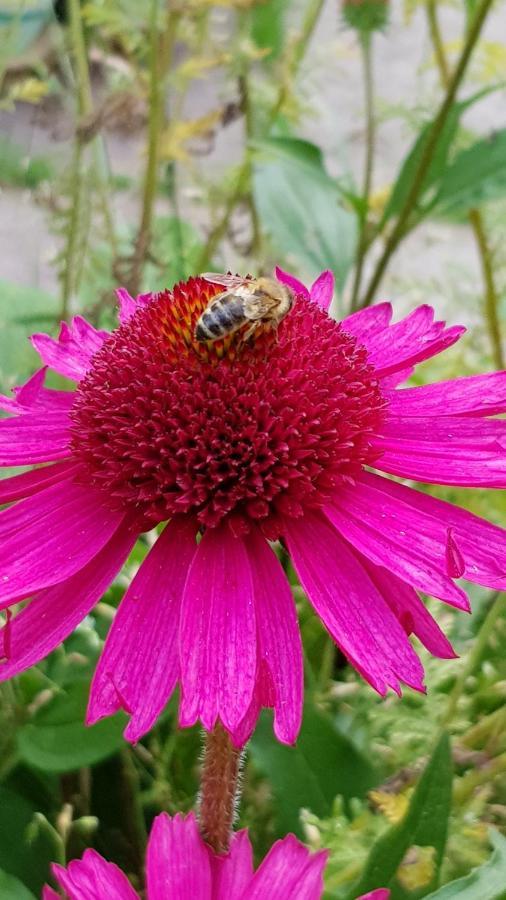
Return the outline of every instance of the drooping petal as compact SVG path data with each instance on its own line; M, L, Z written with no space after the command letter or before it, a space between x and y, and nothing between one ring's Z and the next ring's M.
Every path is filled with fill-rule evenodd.
M14 397L0 395L0 409L16 414L30 411L46 409L51 410L59 410L63 412L69 412L75 398L73 392L50 389L44 387L45 376L47 367L42 367L30 377L26 383L21 386L13 388Z
M276 278L281 282L285 284L293 290L296 295L300 295L307 299L310 299L310 294L308 290L302 282L294 276L282 270L280 267L276 266L275 271Z
M373 447L382 452L375 467L391 474L431 483L470 486L506 487L506 421L500 420L478 419L454 416L432 418L418 417L389 416L372 440Z
M51 868L55 878L71 900L119 900L139 900L139 895L135 892L124 873L114 864L107 861L95 851L88 848L84 853L82 859L74 860L65 868L57 864L53 864Z
M378 521L382 530L389 531L396 540L399 547L404 544L412 546L414 537L418 545L423 545L436 557L438 566L442 557L447 565L448 530L451 529L452 540L457 548L465 564L463 577L475 583L499 589L506 589L506 531L467 511L447 502L371 473L363 472L354 489L354 496L360 504L357 508L357 514L364 516L366 504L373 505L380 517ZM393 568L387 560L386 567Z
M64 322L61 324L59 336L55 339L46 334L41 333L31 336L32 344L39 354L44 364L60 374L73 380L79 381L86 373L89 368L93 356L101 347L108 336L107 332L96 329L82 317L76 315L70 324Z
M389 397L389 410L393 415L418 417L423 416L437 417L460 416L483 416L494 415L506 411L506 371L463 377L395 391Z
M0 504L7 504L30 496L61 480L77 473L79 466L70 462L62 462L34 469L12 477L0 480Z
M212 900L212 883L209 853L199 833L195 817L192 812L185 817L178 814L171 819L166 813L162 813L154 819L148 844L146 870L147 878L147 893L150 900L208 900Z
M328 857L327 851L322 851L312 854L291 834L275 843L259 867L250 884L240 897L240 900L272 900L277 897L286 900L320 900L323 890L323 873Z
M389 687L400 693L399 680L418 690L423 690L423 669L401 625L347 544L320 514L307 513L302 520L286 520L285 535L292 560L300 580L315 610L336 642L350 661L379 693L385 694Z
M123 706L132 716L124 734L128 740L136 741L152 727L172 692L179 677L178 630L182 595L189 566L196 549L195 526L189 518L170 522L156 542L139 569L121 603L110 630L92 683L86 723L92 724L102 717L113 713Z
M362 565L377 588L397 618L408 634L413 633L435 657L446 659L455 658L456 655L450 643L414 589L385 568L376 565L361 554L360 559Z
M253 877L253 852L247 829L233 834L231 841L229 853L224 857L211 856L211 863L213 875L214 897L225 900L241 900L244 891Z
M279 561L265 540L257 530L252 530L245 540L251 563L253 578L259 647L259 653L269 670L271 683L275 698L274 732L279 741L290 744L294 743L300 729L303 698L303 672L301 640L293 598L289 584Z
M435 523L420 515L415 505L418 493L413 491L413 506L404 507L389 498L390 481L386 479L363 472L352 487L342 487L325 507L325 513L332 523L353 546L374 563L395 573L400 579L417 588L462 609L469 610L469 603L465 592L449 577L446 566L446 533L442 544L440 527L433 527Z
M310 293L311 300L316 303L321 308L327 312L333 299L334 287L334 275L329 269L321 273L311 286Z
M70 434L69 430L70 420L67 411L56 410L40 412L28 413L12 418L0 420L0 466L22 466L48 462L65 458L70 456L69 440Z
M180 720L181 725L191 725L200 718L205 728L211 730L219 717L226 729L233 731L239 724L250 704L254 691L257 661L257 646L253 582L249 558L242 540L233 536L227 525L206 530L193 559L184 590L179 642L182 688Z
M11 534L0 545L0 606L4 607L14 600L18 600L46 587L63 581L82 569L107 543L126 515L123 511L111 510L104 506L102 494L88 486L66 480L55 484L0 513L0 532Z
M138 535L130 528L123 525L109 542L88 564L69 579L36 595L0 632L0 655L5 661L0 664L0 680L6 680L36 664L61 644L93 608L108 588L128 557Z

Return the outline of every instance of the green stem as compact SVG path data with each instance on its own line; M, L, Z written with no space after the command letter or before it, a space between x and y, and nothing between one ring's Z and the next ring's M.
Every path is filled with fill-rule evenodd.
M137 770L133 761L132 752L129 747L125 747L120 754L121 772L120 770L121 802L125 832L131 848L136 871L141 877L144 869L144 858L147 839L147 835L142 806L140 801L139 780Z
M499 591L492 595L489 609L464 666L461 671L450 694L446 711L440 724L442 730L446 729L453 719L457 709L459 701L463 693L467 679L474 673L480 663L496 624L506 610L506 596Z
M206 732L199 810L199 820L202 836L217 854L226 854L229 847L237 799L241 752L233 746L229 736L219 721L211 732Z
M363 206L360 216L357 257L354 282L352 292L351 309L356 310L361 283L364 262L368 244L367 237L367 224L371 190L374 153L375 131L374 97L372 63L372 38L371 34L364 34L361 40L361 44L364 78L366 130L366 145L362 199Z
M200 272L209 264L220 242L226 233L231 215L237 205L246 192L250 178L251 165L250 152L247 147L246 157L239 169L234 186L227 199L223 212L210 232L207 240L196 262L196 271ZM314 31L324 4L324 0L311 0L306 11L300 34L297 40L293 53L290 69L290 77L284 80L268 115L265 127L266 137L272 128L287 99L288 91L288 85L296 75Z
M500 324L498 314L499 297L495 282L491 250L488 243L486 231L480 209L472 209L469 213L469 218L477 246L481 264L485 294L485 312L495 366L500 369L504 369L504 357L502 345ZM427 0L426 7L429 29L442 86L447 90L450 76L448 64L445 52L438 21L435 0Z
M487 764L475 770L470 771L464 776L456 781L453 794L455 802L462 804L473 794L477 787L483 784L493 784L500 775L506 773L506 752L496 757Z
M392 256L405 234L410 218L416 207L435 150L467 68L472 53L478 40L485 20L494 0L481 0L469 30L457 65L448 85L444 99L434 120L413 178L410 189L398 217L395 225L386 243L362 302L361 307L368 306L373 300L386 268Z

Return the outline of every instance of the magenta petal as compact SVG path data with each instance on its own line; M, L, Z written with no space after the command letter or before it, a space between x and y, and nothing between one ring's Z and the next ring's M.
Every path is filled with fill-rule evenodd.
M42 893L42 900L61 900L61 895L59 894L50 887L48 885L44 885Z
M119 320L120 324L125 324L132 316L135 312L137 307L135 300L125 288L120 288L115 291L119 306Z
M281 283L285 284L293 290L296 295L300 295L307 299L310 299L310 294L304 284L294 276L284 271L280 267L276 267L275 271L276 277Z
M413 588L399 579L385 568L375 565L360 554L360 561L371 579L405 630L407 634L413 633L432 655L439 658L448 659L457 657L450 643Z
M101 598L126 560L136 540L136 534L129 528L124 527L119 529L106 546L82 569L69 579L36 595L0 633L0 654L7 658L5 662L0 664L0 680L4 681L39 662L67 638Z
M92 357L101 347L108 336L107 332L98 330L80 316L75 316L70 325L62 322L58 338L54 339L48 335L40 333L32 336L32 343L44 363L55 371L73 380L79 381L86 373L90 365Z
M390 896L390 889L377 889L368 893L357 898L357 900L389 900Z
M317 514L308 513L303 519L285 521L285 534L293 563L310 601L330 633L349 660L379 693L385 694L389 687L400 693L399 680L418 690L423 690L423 668L402 627L352 551L328 522Z
M135 742L152 727L172 692L179 677L178 630L182 595L189 565L196 551L195 526L189 519L169 523L143 562L122 601L108 635L92 684L86 723L92 724L102 717L113 713L123 706L132 716L124 735L127 739Z
M376 509L376 523L385 531L390 531L398 547L412 548L414 538L418 548L426 548L428 560L432 556L435 566L447 568L446 555L448 528L452 528L452 537L465 564L464 578L474 583L501 589L506 588L506 531L463 509L401 484L368 472L363 472L354 489L354 496L361 501L355 514L364 515L366 506ZM385 567L394 568L388 561Z
M345 538L368 559L394 573L402 580L423 591L462 609L469 610L469 603L465 592L448 577L445 558L446 532L443 541L439 525L418 514L416 507L417 498L422 495L415 491L409 491L413 495L412 506L408 508L389 496L390 487L394 482L363 471L353 487L340 488L331 502L325 508L325 514Z
M465 415L474 416L493 415L506 411L506 371L463 377L451 380L395 391L389 397L389 410L392 414L402 416L458 416Z
M63 411L58 410L22 414L13 418L0 420L0 466L23 466L51 461L69 457L70 420L68 414Z
M209 852L200 836L195 816L192 812L185 817L178 814L171 819L166 813L162 813L155 818L152 826L147 851L147 892L149 900L207 900L212 900L212 882Z
M334 276L330 269L322 272L318 278L314 282L310 290L310 298L321 308L327 312L332 302L334 291Z
M182 686L180 713L180 725L191 725L200 718L205 728L211 730L219 717L226 729L233 731L238 726L249 707L254 691L257 661L257 646L253 583L249 558L242 540L233 536L227 525L207 530L198 547L189 571L183 598L179 644Z
M269 669L271 683L275 697L274 731L277 738L284 743L294 744L300 729L303 698L303 672L301 640L294 603L290 587L279 560L259 532L254 530L245 539L252 567L260 655Z
M328 857L327 851L322 851L312 854L291 834L274 844L255 874L250 885L241 896L241 900L272 900L279 897L285 900L320 900L323 890L323 873Z
M225 856L219 858L213 854L211 860L213 875L214 896L220 900L241 900L244 891L249 884L253 876L253 853L248 833L245 829L232 835L229 853Z
M66 869L57 864L52 864L52 871L55 878L71 900L119 900L139 900L139 897L130 884L125 874L114 864L107 861L94 850L89 849L84 852L82 859L71 861Z
M35 495L0 513L0 531L13 532L0 546L0 606L4 606L53 584L60 583L84 567L107 543L117 529L125 515L123 511L112 511L103 505L101 494L87 485L81 485L68 481L63 481L49 487Z
M74 475L78 470L78 466L70 462L61 462L28 471L18 475L0 480L0 504L7 504L28 497L65 478Z
M381 303L368 307L353 313L341 321L341 325L343 330L350 333L356 337L358 341L368 349L369 342L381 331L388 329L392 316L393 312L391 304L387 302Z
M14 397L7 397L0 394L0 409L17 414L30 411L46 409L53 411L69 412L75 399L73 392L48 389L43 386L47 367L43 367L30 377L26 383L13 389Z

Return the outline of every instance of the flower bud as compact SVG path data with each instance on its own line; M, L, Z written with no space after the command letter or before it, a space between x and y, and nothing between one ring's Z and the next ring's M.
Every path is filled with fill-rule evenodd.
M389 13L389 4L388 0L343 0L342 9L345 22L348 26L356 30L362 35L368 35L375 31L384 29L388 21Z

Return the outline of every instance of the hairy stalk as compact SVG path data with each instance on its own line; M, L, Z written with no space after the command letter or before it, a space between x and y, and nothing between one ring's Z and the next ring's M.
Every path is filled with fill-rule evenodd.
M202 836L217 854L223 854L228 851L235 812L241 756L241 751L234 748L227 733L221 724L217 723L212 732L206 733L199 810L199 820Z
M360 216L357 256L354 281L351 300L351 310L356 310L361 284L364 261L368 245L367 234L367 224L371 190L374 153L375 129L374 98L372 67L372 35L366 33L360 40L362 53L364 80L366 128L366 144L362 198L362 210Z
M465 665L461 671L449 696L448 706L441 722L441 728L445 729L452 721L457 709L459 701L465 688L466 681L471 676L478 666L486 649L489 640L499 620L504 614L506 610L506 596L499 591L492 594L490 601L490 607L476 638Z
M492 255L488 242L482 214L479 209L471 209L468 215L480 258L485 292L485 314L495 366L500 369L504 368L504 356L502 347L501 332L498 314L499 297L494 278ZM450 76L449 68L440 31L435 0L427 0L426 7L430 35L442 85L446 90L448 87Z
M306 11L300 34L294 47L289 74L284 80L280 87L275 101L268 114L263 135L267 137L285 103L289 92L289 84L295 76L304 56L324 5L323 0L311 0ZM201 271L211 260L213 255L227 231L231 215L248 188L251 165L250 153L247 148L245 158L238 171L234 186L227 199L223 212L211 230L207 240L197 260L196 270Z
M130 845L136 872L142 877L144 865L144 857L147 840L146 827L140 798L138 773L133 760L131 747L125 747L120 754L120 776L121 806L125 833Z
M410 189L398 216L396 224L387 240L382 254L378 262L360 307L366 307L372 302L390 259L408 230L410 216L415 211L417 202L424 185L424 181L439 139L466 71L472 53L480 35L483 25L494 0L481 0L467 34L461 54L454 72L449 82L444 99L434 120L414 175Z

